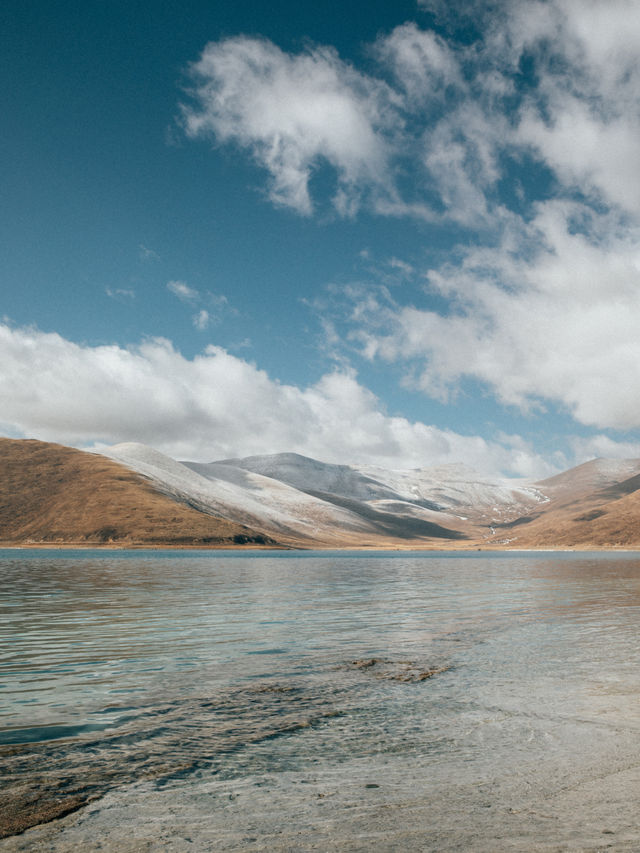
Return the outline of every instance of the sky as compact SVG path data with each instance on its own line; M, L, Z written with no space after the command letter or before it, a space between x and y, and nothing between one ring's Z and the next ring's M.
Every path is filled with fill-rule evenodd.
M203 461L290 450L329 462L411 468L461 462L480 471L539 479L594 457L640 457L640 4L633 0L329 0L325 3L137 0L4 0L0 7L0 188L0 433L89 448L139 440L177 458Z

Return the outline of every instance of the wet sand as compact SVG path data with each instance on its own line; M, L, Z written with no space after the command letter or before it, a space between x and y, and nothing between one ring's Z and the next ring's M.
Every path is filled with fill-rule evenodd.
M204 779L186 783L143 782L115 789L77 813L0 842L2 853L22 853L43 850L65 853L100 850L121 853L137 851L312 851L429 851L472 851L478 853L553 851L638 851L637 796L640 784L640 767L617 770L607 776L587 779L563 789L518 800L503 790L497 780L485 779L473 785L452 782L445 787L433 786L427 791L409 764L404 785L390 784L364 764L352 763L337 770L228 780ZM465 818L471 808L475 814L472 823Z

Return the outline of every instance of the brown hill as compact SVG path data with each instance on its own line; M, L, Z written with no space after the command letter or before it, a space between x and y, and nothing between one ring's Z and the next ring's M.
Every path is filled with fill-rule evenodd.
M548 501L540 506L536 515L522 518L496 529L497 543L520 548L605 548L609 547L640 548L640 460L607 460L595 459L536 485L548 497Z
M32 440L0 439L0 545L34 544L75 545L111 544L124 545L222 546L244 544L276 545L272 539L247 527L204 513L157 492L144 477L105 457L55 444Z
M616 460L599 458L588 461L536 484L539 489L553 500L564 499L572 499L577 500L608 487L612 487L640 472L640 459L622 459Z

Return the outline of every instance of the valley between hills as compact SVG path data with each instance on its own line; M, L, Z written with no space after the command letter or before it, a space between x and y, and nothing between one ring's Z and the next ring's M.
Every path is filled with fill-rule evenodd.
M549 479L537 482L483 476L459 464L400 471L370 466L333 465L291 453L204 462L177 461L143 444L126 443L95 453L35 440L0 438L0 547L19 547L369 548L453 550L482 549L640 549L640 459L615 460L595 459Z

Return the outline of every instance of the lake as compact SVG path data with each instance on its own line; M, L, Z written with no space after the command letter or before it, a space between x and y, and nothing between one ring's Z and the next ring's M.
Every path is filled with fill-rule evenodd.
M640 850L637 804L640 784L640 554L627 553L86 551L0 550L0 762L5 834L26 830L0 840L0 851L34 850L193 851L261 850L428 851Z

